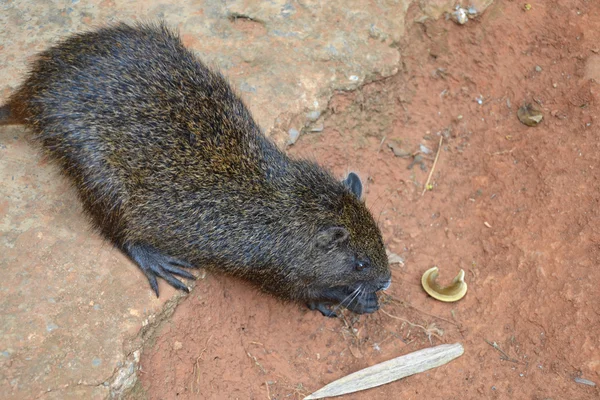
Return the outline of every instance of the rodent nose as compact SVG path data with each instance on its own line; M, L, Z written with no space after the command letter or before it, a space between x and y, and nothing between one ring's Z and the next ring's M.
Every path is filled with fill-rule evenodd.
M381 285L379 290L387 290L391 285L391 283L392 281L390 277L388 280Z

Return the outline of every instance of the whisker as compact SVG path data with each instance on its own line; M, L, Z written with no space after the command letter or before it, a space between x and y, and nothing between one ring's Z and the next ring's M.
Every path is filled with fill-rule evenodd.
M344 304L348 299L350 299L347 304L351 304L356 298L360 293L360 289L361 287L359 286L347 296L335 307L334 307L332 311L335 312L339 310Z

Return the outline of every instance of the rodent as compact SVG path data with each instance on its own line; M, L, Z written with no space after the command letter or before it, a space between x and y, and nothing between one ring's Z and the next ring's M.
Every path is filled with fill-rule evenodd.
M177 277L196 279L184 268L201 267L241 277L279 298L303 302L327 316L336 316L336 307L343 306L357 313L372 313L379 308L376 292L390 286L391 276L380 229L362 199L362 181L352 172L342 182L312 161L290 158L262 133L245 105L220 72L209 68L183 45L178 35L161 22L130 25L122 23L70 36L38 55L28 76L0 110L3 123L25 123L30 129L33 137L73 183L86 211L102 234L140 267L158 297L157 276L181 290L189 290Z

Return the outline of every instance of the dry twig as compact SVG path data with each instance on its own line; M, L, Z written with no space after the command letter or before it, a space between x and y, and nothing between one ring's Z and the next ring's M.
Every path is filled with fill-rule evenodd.
M205 346L200 352L200 353L196 359L194 364L193 371L193 376L196 376L196 382L197 388L195 389L199 390L200 374L200 369L199 360L203 358L202 357L204 353L207 349L209 343L212 338L212 334L207 340ZM199 393L199 391L194 392L193 383L193 379L191 384L190 391L193 393Z
M491 342L486 339L484 339L485 342L491 346L500 353L501 353L501 358L502 360L520 364L526 364L521 361L518 360L510 357L507 353L502 350L496 342Z
M410 326L418 328L423 330L427 336L431 344L431 337L434 336L440 340L441 340L440 334L441 336L444 332L435 326L435 324L430 324L427 328L421 325L416 324L409 321L403 318L395 316L389 313L384 310L380 309L380 312L390 317L404 322L410 325Z
M378 153L380 152L385 141L387 137L388 136L384 135L379 145L377 152Z
M440 139L437 152L430 172L423 191L422 196L424 195L427 190L433 174L441 151L443 140L443 136L440 136Z

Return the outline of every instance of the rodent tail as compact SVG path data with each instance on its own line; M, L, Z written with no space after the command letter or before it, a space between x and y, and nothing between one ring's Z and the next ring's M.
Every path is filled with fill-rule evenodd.
M8 125L19 124L21 123L13 114L11 111L11 107L9 103L4 105L0 106L0 126L4 125Z

